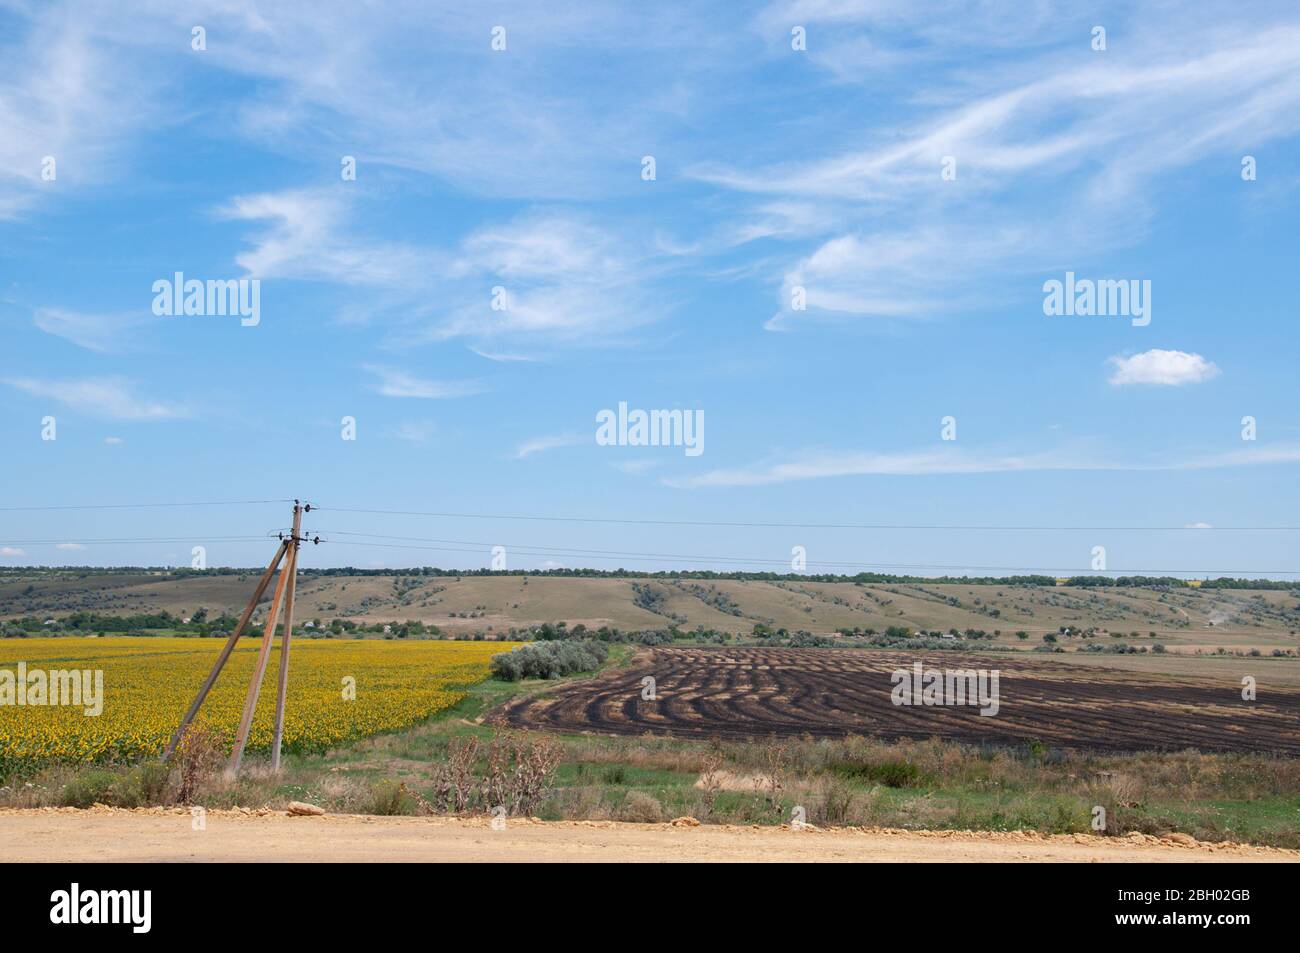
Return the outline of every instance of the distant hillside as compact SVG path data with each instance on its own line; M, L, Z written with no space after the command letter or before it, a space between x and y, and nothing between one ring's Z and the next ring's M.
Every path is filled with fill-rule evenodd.
M328 574L313 572L299 577L297 614L300 621L348 619L366 623L417 620L449 633L494 632L549 622L616 627L625 630L701 627L734 633L750 633L756 624L826 634L842 629L875 629L902 626L925 630L977 629L1004 643L1023 644L1014 634L1024 630L1034 642L1063 626L1098 629L1117 636L1149 638L1152 631L1172 643L1295 647L1300 629L1300 593L1293 589L1241 589L1122 585L1052 586L1002 583L878 582L822 582L797 575L764 580L674 576L474 575ZM34 616L57 617L76 611L123 615L167 611L183 617L205 608L210 616L240 613L256 581L257 573L81 572L10 574L0 577L0 620Z

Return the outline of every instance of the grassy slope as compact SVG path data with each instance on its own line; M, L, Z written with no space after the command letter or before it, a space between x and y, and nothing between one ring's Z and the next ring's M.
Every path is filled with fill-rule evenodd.
M883 629L891 625L938 629L1001 629L1003 642L1015 645L1014 631L1024 629L1035 643L1062 625L1103 627L1128 637L1136 630L1144 640L1154 630L1171 646L1193 645L1267 648L1300 645L1300 601L1293 592L1258 591L1036 588L961 585L817 583L794 579L771 582L716 580L637 580L664 594L666 616L636 605L632 580L547 577L418 577L406 580L378 577L305 577L297 594L301 619L345 617L369 621L419 619L451 631L495 631L553 620L636 629L663 627L676 615L687 629L700 625L733 632L749 632L756 622L826 634L841 626ZM202 608L238 614L255 580L251 576L169 577L104 575L77 579L50 577L0 580L0 616L62 614L78 609L123 613L165 610L180 614ZM736 615L692 589L715 590L736 607Z

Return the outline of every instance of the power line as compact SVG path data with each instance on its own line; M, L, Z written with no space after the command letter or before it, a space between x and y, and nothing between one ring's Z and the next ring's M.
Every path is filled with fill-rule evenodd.
M202 534L193 534L188 536L178 537L97 538L93 539L71 539L65 538L41 540L10 540L0 541L4 545L55 545L130 544L204 542L243 542L266 541L267 535L231 536L214 536Z
M315 510L372 515L409 516L454 519L561 522L601 524L755 528L873 530L998 531L1074 531L1107 532L1142 531L1300 531L1300 526L1068 526L961 524L846 523L679 520L471 513L461 513L314 506Z
M372 515L415 516L436 518L674 526L884 530L1131 531L1205 530L1216 527L1188 526L1121 527L950 525L928 524L855 524L638 519L457 513L312 506L308 509ZM443 552L482 553L483 549L499 544L524 555L604 560L628 559L782 567L790 565L789 559L584 549L411 536L398 536L335 530L332 535L347 537L350 545ZM1082 573L1077 567L1026 567L831 561L810 561L805 565L862 571L878 569L940 571L1042 573ZM125 537L82 539L34 539L5 541L5 545L77 545L175 543L199 541L224 542L254 542L266 538L258 535L221 536L195 534L179 537ZM181 503L84 504L0 508L4 512L244 505L255 505L296 501L274 500L229 500ZM1103 571L1108 574L1250 575L1299 575L1298 570L1188 569L1119 569ZM1296 530L1300 527L1273 526L1269 527L1217 527L1223 530ZM431 546L412 543L435 543L444 545Z
M359 537L370 540L393 540L401 542L439 543L479 547L475 549L428 547L433 550L455 552L481 552L485 548L497 545L524 555L655 559L697 562L721 562L787 566L791 560L753 557L669 554L654 552L612 551L541 546L509 543L399 536L337 531L322 531L328 536ZM931 564L879 563L865 563L850 561L811 561L807 564L830 567L856 567L866 565L884 565L899 568L964 569L979 569L1015 571L1066 572L1079 572L1077 569L1010 567L949 566ZM1249 572L1245 570L1123 570L1135 573L1175 572L1188 573L1217 572L1222 573ZM382 546L382 543L361 543L350 539L340 541L356 545ZM425 548L396 546L393 548Z
M1284 525L1263 526L1163 525L1147 526L948 524L795 522L791 521L731 521L564 516L520 514L464 513L321 506L313 505L313 510L372 515L409 516L452 519L583 523L596 524L797 529L944 531L1061 531L1125 532L1138 531L1224 531L1256 532L1273 531L1300 532L1300 526ZM256 500L236 500L99 504L74 504L0 507L0 512L25 512L193 507L206 506L291 504L293 499L260 499Z
M157 508L239 505L249 505L293 503L293 499L279 499L275 500L235 500L165 503L161 502L110 504L85 504L30 506L0 507L0 512L28 512L74 510Z
M790 560L749 557L662 554L584 550L564 550L556 548L505 546L526 555L572 557L607 560L633 558L671 561L729 563L775 566L790 566ZM857 569L861 571L885 569L1009 572L1037 574L1060 573L1079 575L1088 572L1074 567L1037 567L957 565L820 561L809 560L806 565ZM1300 570L1212 569L1134 569L1096 571L1105 575L1265 575L1297 575ZM451 546L424 546L396 543L345 540L348 545L422 551L472 553L482 554L483 548L492 544L480 543L474 549ZM397 539L420 539L408 537L389 537Z

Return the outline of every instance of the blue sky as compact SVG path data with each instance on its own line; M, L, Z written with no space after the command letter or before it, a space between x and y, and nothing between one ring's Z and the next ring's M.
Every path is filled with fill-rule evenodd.
M127 18L106 3L0 3L0 434L10 507L304 498L326 507L633 520L1090 528L1086 529L818 529L414 517L321 511L308 521L331 541L304 554L304 565L483 567L493 544L506 545L511 569L561 565L778 569L803 545L810 570L943 566L1087 571L1103 545L1109 570L1268 573L1294 569L1299 532L1253 528L1297 525L1296 294L1300 160L1300 15L1291 3L1109 4L810 1L762 5L498 5L147 3ZM201 508L0 512L0 564L189 564L191 545L206 545L211 564L254 565L270 556L261 535L288 522L283 504ZM618 407L703 412L705 450L597 445L596 413ZM179 272L198 280L258 279L261 318L153 314L153 283ZM1150 282L1150 317L1044 314L1045 281L1078 278ZM597 558L579 550L683 556ZM343 417L356 418L356 440L341 439Z

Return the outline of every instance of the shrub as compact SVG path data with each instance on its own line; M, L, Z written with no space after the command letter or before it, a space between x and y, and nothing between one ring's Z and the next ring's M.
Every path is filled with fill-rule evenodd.
M470 808L477 782L473 769L478 756L479 748L478 738L468 737L460 739L453 738L449 741L446 760L434 763L432 775L433 785L432 810L458 814L466 811Z
M874 763L850 762L838 762L831 765L832 772L843 778L882 784L887 787L896 788L915 786L921 779L921 772L917 765L907 761L885 761Z
M386 816L406 815L415 813L416 801L407 790L404 784L390 780L382 780L374 784L371 790L371 803L369 813Z
M598 668L608 656L608 648L604 643L596 641L555 641L533 642L492 657L490 667L493 677L508 682L529 678L551 679Z
M854 800L854 793L851 787L839 781L832 781L828 787L822 799L819 820L824 823L837 825L846 823L852 811Z
M224 757L228 745L224 733L204 725L190 725L174 750L179 778L177 800L184 804L190 803L199 786L216 772Z
M624 821L646 823L657 823L663 820L663 808L659 800L650 794L632 789L627 795L619 811L619 819Z
M492 739L487 751L486 770L480 786L479 799L484 809L491 811L504 806L510 816L531 814L547 794L553 782L554 772L560 761L561 749L557 743L545 737L530 739L518 736L498 736Z
M114 791L119 781L119 774L105 770L91 770L79 775L65 785L62 792L62 799L64 806L87 808L96 803L110 804L114 799Z
M170 782L171 770L169 766L159 761L151 761L137 765L121 778L114 793L116 806L129 807L153 806L170 802Z

